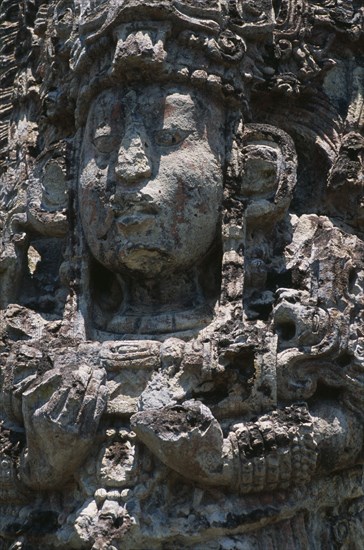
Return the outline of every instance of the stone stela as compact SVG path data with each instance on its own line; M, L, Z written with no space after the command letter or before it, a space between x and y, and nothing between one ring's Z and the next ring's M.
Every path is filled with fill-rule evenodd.
M364 71L362 52L364 15L360 2L320 0L39 0L0 0L0 550L68 549L117 550L362 549L364 542L363 428L364 411Z

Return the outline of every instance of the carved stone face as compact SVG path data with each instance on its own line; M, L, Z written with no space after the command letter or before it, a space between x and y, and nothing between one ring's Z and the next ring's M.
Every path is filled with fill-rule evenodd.
M81 218L87 242L94 257L106 267L115 272L136 271L148 276L185 269L195 264L204 257L214 240L219 222L219 209L222 199L224 151L224 110L212 100L191 89L151 85L138 89L110 89L103 92L95 99L89 112L82 148L79 192Z

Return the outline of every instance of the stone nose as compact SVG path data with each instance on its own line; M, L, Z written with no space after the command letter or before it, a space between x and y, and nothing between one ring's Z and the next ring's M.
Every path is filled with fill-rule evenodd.
M133 130L127 133L124 137L119 149L117 161L115 169L115 173L118 179L127 184L132 184L141 180L151 177L152 171L151 162L146 151L148 146L141 132Z

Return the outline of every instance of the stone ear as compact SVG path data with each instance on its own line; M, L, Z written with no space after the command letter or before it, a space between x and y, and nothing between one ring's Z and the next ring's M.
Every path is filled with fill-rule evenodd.
M246 215L250 222L256 219L268 221L271 217L275 219L286 211L290 203L293 189L296 183L297 159L294 143L290 136L285 132L273 126L262 124L245 124L242 140L242 151L240 191L242 196L248 200Z

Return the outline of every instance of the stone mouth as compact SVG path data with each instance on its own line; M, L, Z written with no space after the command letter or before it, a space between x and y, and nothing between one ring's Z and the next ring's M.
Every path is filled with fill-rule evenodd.
M122 218L128 216L156 215L160 213L160 209L158 205L153 202L147 201L141 201L136 195L135 200L126 200L123 204L119 205L115 205L115 215L116 219Z
M153 222L155 214L151 214L143 212L137 212L139 213L127 214L116 217L116 222L117 224L127 228L128 227L143 224L147 222Z

